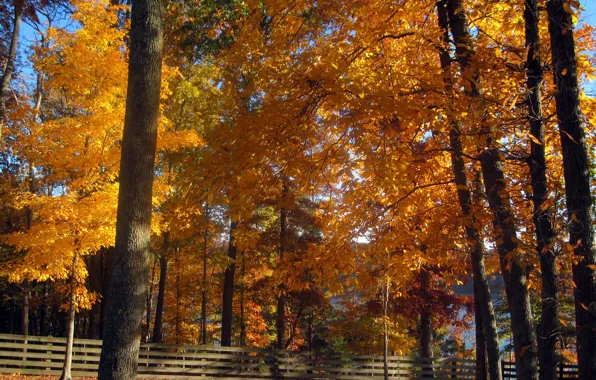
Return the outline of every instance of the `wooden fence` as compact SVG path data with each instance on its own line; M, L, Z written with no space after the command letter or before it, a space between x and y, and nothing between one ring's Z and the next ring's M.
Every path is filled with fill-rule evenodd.
M559 363L557 373L558 373L557 380L579 380L578 368L577 364L569 364ZM501 361L502 367L503 380L512 380L517 379L516 372L515 363L507 361Z
M145 379L155 378L162 379L265 379L347 379L358 380L383 379L383 360L381 356L363 355L326 355L322 356L306 353L260 349L181 345L152 344L142 344L140 348L138 378ZM6 335L0 334L0 373L14 373L36 375L60 375L64 356L65 338ZM389 356L389 376L393 379L413 379L422 378L447 379L475 379L475 361L456 358L421 358ZM101 349L101 341L95 340L76 339L73 350L73 376L96 377Z

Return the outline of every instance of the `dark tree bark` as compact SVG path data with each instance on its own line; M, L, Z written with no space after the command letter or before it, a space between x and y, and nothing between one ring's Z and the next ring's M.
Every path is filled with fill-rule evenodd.
M285 349L285 290L282 284L279 289L280 293L277 300L276 332L276 348L281 350ZM280 230L279 257L280 263L283 260L284 254L287 249L287 220L288 210L282 207L280 210ZM282 194L286 195L287 191L285 184Z
M433 319L432 308L429 303L430 301L431 280L429 270L427 267L423 266L420 271L419 275L420 289L422 293L423 302L422 309L420 312L420 348L420 357L425 358L429 358L433 357ZM427 378L434 378L432 366L423 366L422 370L427 372L420 377ZM426 251L426 246L421 250Z
M4 120L6 115L6 102L9 95L10 83L15 67L15 62L17 54L21 23L24 4L24 0L14 0L14 11L13 28L6 66L0 81L0 137L1 139L5 122Z
M516 372L519 379L538 379L538 371L536 337L532 320L532 313L527 283L527 270L519 258L515 257L518 248L517 239L517 231L515 226L509 198L506 194L506 185L498 150L490 147L481 154L481 163L484 182L490 208L495 217L494 224L496 232L497 249L499 254L501 270L504 279L509 310L511 317L511 323L516 361ZM488 144L494 145L494 141Z
M243 250L241 255L242 259L241 264L241 287L240 292L241 290L240 299L240 347L244 347L246 344L246 332L245 309L245 273L246 269L245 260L245 256L246 252Z
M286 340L284 345L284 349L289 349L290 345L293 343L296 336L298 325L301 320L302 315L304 310L304 307L302 303L300 303L295 317L291 325L290 332L288 339Z
M425 358L433 356L432 344L433 340L432 336L433 332L432 325L432 313L426 310L420 315L420 356ZM432 366L424 369L432 372ZM428 377L427 375L422 377Z
M72 380L71 368L72 362L73 345L75 330L75 318L76 312L75 295L77 284L77 276L76 272L79 257L78 252L74 252L71 271L69 298L69 305L68 312L66 344L65 356L62 373L60 379L61 380Z
M152 190L159 110L163 43L162 0L132 0L128 81L125 118L119 178L120 182L118 204L115 250L112 269L111 296L104 334L99 370L99 380L131 380L136 376L139 348L149 266L149 250L152 203Z
M477 339L476 354L478 367L485 367L490 380L500 380L502 375L501 371L499 345L496 322L484 261L484 245L477 227L476 219L472 208L473 200L467 177L461 139L460 127L456 121L452 120L452 125L449 136L450 142L452 167L457 188L458 199L464 220L466 236L470 242L470 252L473 278L473 282L477 321L481 323L480 332L477 325ZM439 0L437 4L439 24L443 33L442 40L444 48L440 53L440 61L443 72L445 87L448 94L453 93L451 67L451 58L446 48L449 43L449 25L447 7L447 0Z
M49 335L48 333L47 318L47 313L48 285L46 281L43 284L42 296L40 308L40 335L45 336Z
M309 309L308 319L307 338L308 351L312 353L313 347L313 337L314 333L313 324L314 314L313 309L311 306Z
M201 292L201 343L207 344L207 257L209 254L209 228L205 227L205 232L203 238L203 283L202 281L203 288ZM209 210L207 207L206 212L206 217L209 218Z
M427 305L423 305L423 308L420 314L420 357L433 357L433 351L432 346L433 340L432 333L433 335L432 318L432 308ZM430 274L427 268L423 267L420 272L419 277L421 290L425 301L428 301L428 295L431 287L430 280Z
M33 313L33 319L31 325L32 330L32 334L35 336L40 336L40 305L37 305L34 312ZM40 299L39 288L37 286L32 295L34 299L38 300Z
M169 239L170 233L166 232L164 236L164 242L162 255L160 257L160 278L157 298L155 319L152 340L153 343L161 343L163 340L162 331L162 321L167 275L169 257L168 253L169 247Z
M277 299L277 304L276 327L276 348L281 350L284 349L285 337L285 294L280 294Z
M22 315L21 331L22 335L29 336L29 325L30 303L30 285L29 281L25 280L22 285L23 302Z
M146 308L145 323L144 340L147 342L151 341L150 329L151 319L151 313L153 302L153 292L154 286L155 274L157 263L156 255L153 258L153 264L151 270L151 277L149 285L148 292L146 299Z
M229 262L225 270L224 277L224 283L222 305L222 321L221 344L223 346L231 346L232 342L232 330L233 308L234 283L235 269L235 264L237 253L237 248L235 244L234 234L237 226L236 222L232 221L230 225L230 230L228 252L228 258Z
M531 142L531 153L528 161L530 172L533 192L532 197L534 209L533 218L536 230L537 250L540 259L542 290L542 315L538 330L538 345L540 376L540 380L557 380L557 365L556 344L558 329L558 293L556 263L556 259L553 246L552 208L546 203L548 191L547 187L544 130L542 114L542 104L541 89L543 81L543 72L540 54L540 44L538 24L539 18L537 0L526 0L524 12L526 47L528 48L526 74L527 72L527 92L528 116L531 134L534 138Z
M525 380L538 380L538 372L536 338L532 322L532 314L527 283L527 272L524 266L516 256L518 247L517 238L517 231L508 195L500 156L492 132L486 122L482 121L481 128L481 137L485 139L485 144L479 158L489 205L494 215L494 224L497 235L497 249L500 257L501 269L505 284L508 304L511 316L511 322L516 360L517 378ZM469 31L467 16L462 5L462 0L448 0L447 5L450 29L456 46L456 54L466 86L468 96L472 102L478 102L480 91L479 80L480 74L475 61L475 52L472 46L472 37ZM483 107L480 105L472 105L476 107Z
M206 345L207 341L207 321L206 323L207 315L207 260L209 251L208 250L208 244L209 230L207 226L204 231L203 248L203 273L202 284L201 307L201 343ZM209 207L207 204L205 207L205 218L209 221Z
M28 337L29 333L29 321L30 307L31 289L30 282L26 279L23 283L23 302L22 325L22 334ZM34 173L33 166L30 162L28 171L29 183L29 193L34 194L35 190ZM31 207L27 207L26 212L26 222L27 230L31 229L33 218L33 211Z
M383 310L383 372L384 380L388 380L389 378L388 358L389 352L388 311L390 285L388 280L385 280L381 290Z
M161 343L163 339L162 332L162 321L165 293L166 281L167 277L168 259L167 255L163 254L160 258L160 276L158 293L157 298L155 319L152 340L153 343Z
M14 334L15 326L15 315L14 317L16 307L14 298L11 297L11 309L10 328L10 334Z
M181 316L181 288L180 279L181 271L179 250L176 249L175 261L176 265L176 308L175 331L175 344L179 344L180 342L182 317Z
M554 76L556 87L555 99L562 151L569 230L569 243L575 247L574 251L580 261L573 268L573 276L576 287L574 292L577 333L577 350L580 379L596 379L596 252L593 247L594 239L592 204L590 185L589 159L579 100L580 89L578 85L572 17L563 7L569 3L562 0L549 0L547 4Z
M479 305L481 298L478 293L478 288L477 284L474 284L474 294L475 316L475 332L476 354L476 380L489 379L487 352L487 347L484 329L484 324L480 310L483 306Z
M105 249L103 253L103 281L102 286L103 290L101 302L101 308L100 331L100 337L103 339L107 316L108 311L108 307L110 303L111 295L111 287L112 271L113 261L114 247L110 247Z
M101 249L95 254L90 256L88 261L89 263L88 268L89 276L88 278L90 291L95 293L102 294L103 292L102 286L103 272L103 249ZM89 327L87 337L90 339L100 339L101 319L101 301L97 301L92 307L89 313Z

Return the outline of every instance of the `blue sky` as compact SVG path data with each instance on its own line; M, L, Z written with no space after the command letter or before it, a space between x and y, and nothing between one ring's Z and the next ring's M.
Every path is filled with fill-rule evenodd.
M581 20L581 21L586 22L593 25L596 25L596 1L592 0L581 0L581 4L585 9L585 10L582 15Z
M580 3L583 7L585 9L580 16L579 23L584 23L592 25L596 27L596 0L580 0ZM30 26L25 23L22 27L21 41L19 48L21 52L25 52L33 41L34 39L34 32ZM586 91L589 95L596 96L596 80L592 80L584 86ZM33 72L31 68L27 66L30 64L26 58L23 62L26 66L20 68L23 74L30 77L29 79L33 81ZM596 50L593 54L596 58Z
M585 9L580 17L580 22L596 26L596 0L581 0L580 3ZM596 80L593 80L585 85L585 91L592 96L596 96ZM592 55L596 55L595 51Z

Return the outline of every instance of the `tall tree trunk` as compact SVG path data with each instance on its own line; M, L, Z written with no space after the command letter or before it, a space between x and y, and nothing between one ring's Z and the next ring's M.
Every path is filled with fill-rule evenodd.
M474 284L475 326L476 359L476 379L478 380L489 379L487 353L487 346L484 328L484 324L480 309L483 307L480 304L482 298L479 294L478 284Z
M304 306L300 303L295 317L293 322L292 322L288 339L285 341L284 345L284 349L289 349L290 345L293 343L296 336L298 325L301 320L301 316L302 316L304 310Z
M282 284L279 288L280 295L278 295L277 304L276 331L277 340L276 341L276 348L281 350L285 348L285 288ZM287 249L287 216L288 210L282 206L280 209L280 229L279 258L281 264L284 254ZM284 188L282 192L284 196L287 192L287 188L284 183Z
M222 321L221 344L223 346L231 346L232 340L233 299L234 291L235 262L237 253L234 236L237 223L232 221L230 225L230 230L228 252L228 264L225 270L224 279L224 283L222 305Z
M388 312L389 290L389 281L385 279L382 289L383 316L383 366L384 380L389 380L388 361L389 334L388 327Z
M161 343L163 338L161 328L162 330L162 319L167 275L168 262L168 258L165 254L160 257L160 273L159 286L157 298L155 319L152 340L153 343Z
M423 358L429 358L433 357L433 352L432 345L433 341L432 312L432 308L429 304L430 300L429 293L431 288L430 275L428 268L423 266L419 274L420 287L423 297L423 301L422 310L420 314L420 356ZM432 373L433 369L432 366L423 366L422 370L427 372L421 376L424 378L430 378L434 377ZM426 247L423 247L423 251L426 251Z
M519 379L538 379L538 374L536 338L533 323L532 313L527 282L527 269L516 255L518 247L517 240L517 232L509 198L506 194L506 185L498 150L494 147L495 141L489 141L489 148L481 154L481 163L484 182L490 208L494 215L494 225L496 232L497 249L499 254L501 270L505 284L508 305L511 317L511 323L516 361L516 372Z
M308 345L308 351L312 353L313 347L313 323L314 315L312 307L310 309L309 307L308 327L307 333Z
M136 376L147 282L149 267L149 251L152 203L152 191L159 111L163 41L162 0L132 0L128 82L125 117L119 178L120 182L118 204L115 252L113 260L111 294L99 367L99 380L129 380Z
M567 210L569 226L569 240L579 261L573 268L573 276L576 287L574 292L577 333L577 352L579 368L579 378L584 379L596 379L596 252L593 247L594 239L592 204L590 185L589 159L579 100L580 89L578 85L572 17L563 7L570 3L562 0L548 0L547 7L552 53L554 77L557 90L555 94L556 105L563 159Z
M51 313L52 317L50 326L51 326L50 332L49 336L62 336L63 334L62 328L64 320L62 319L63 313L60 312L59 307L56 303L54 303L51 308Z
M22 286L23 300L21 333L26 337L29 335L29 325L30 303L30 282L27 280L25 280ZM25 339L24 344L27 345L27 339ZM26 347L24 350L26 351Z
M76 301L75 293L77 286L77 270L79 255L75 250L73 257L70 282L69 299L69 304L67 326L67 336L65 356L62 373L60 379L61 380L72 380L71 370L73 347L75 329Z
M81 314L75 314L75 321L74 338L78 338L77 339L81 337L80 331L81 327L82 324L83 326L83 322L82 320L84 319ZM68 326L68 321L67 324Z
M35 336L40 336L40 305L37 305L34 312L33 313L33 320L31 324L32 330L32 334ZM39 286L37 286L33 293L33 297L38 301L40 297Z
M182 319L181 314L181 295L182 297L180 278L181 271L179 251L176 249L176 302L175 337L175 344L180 344L181 328Z
M245 272L246 268L245 263L245 250L243 250L241 255L242 259L241 266L241 279L240 310L240 347L244 347L246 344L246 332L245 309Z
M169 247L169 238L170 234L169 231L164 234L164 243L162 249L162 254L160 257L160 276L158 293L157 297L156 312L152 341L154 343L161 343L163 340L162 331L162 321L167 275L169 257L168 253Z
M10 83L14 70L18 47L23 8L24 8L24 0L14 0L14 11L13 28L10 46L8 54L7 61L0 83L0 139L1 139L5 123L6 111L6 102L9 95Z
M432 343L433 341L432 336L433 332L432 325L432 314L429 310L425 310L421 315L420 328L420 353L421 357L433 357Z
M423 267L420 272L419 276L421 289L425 301L425 305L422 305L423 309L420 315L420 356L429 358L433 356L432 344L433 340L432 336L433 332L432 323L432 308L426 305L429 301L428 296L431 287L430 278L430 274L427 268Z
M538 21L539 17L537 0L526 0L524 12L526 47L528 48L526 74L527 72L527 92L528 116L531 134L534 138L531 142L531 152L528 162L530 171L533 193L532 197L534 209L533 218L536 230L537 250L540 259L542 290L542 315L538 330L538 345L540 376L540 380L557 380L557 365L556 344L558 329L558 293L556 263L556 259L553 247L554 231L551 223L552 215L552 208L546 203L548 194L546 170L544 130L542 112L542 104L541 89L543 81L543 72L540 54L540 45Z
M40 308L41 308L40 313L40 335L45 336L49 335L48 333L47 318L47 312L48 286L47 282L43 282L43 287L41 303Z
M153 264L151 270L151 277L148 292L146 299L146 316L144 338L146 342L151 341L150 331L151 315L153 296L154 283L155 277L155 273L157 264L157 260L154 254L153 260Z
M498 235L496 239L498 252L500 257L501 269L505 284L508 304L511 316L511 322L516 360L517 377L521 380L538 380L538 372L536 338L532 322L532 314L527 283L527 272L519 258L515 256L518 248L515 223L507 190L499 152L489 126L482 120L481 125L481 137L485 139L484 151L479 155L487 197L490 208L494 215L494 224ZM462 76L466 82L467 93L472 103L479 101L480 88L478 83L480 75L475 62L475 52L472 46L472 38L469 30L467 17L461 0L448 0L447 6L450 27L456 47L456 55L461 67Z
M113 261L113 257L115 249L114 247L106 248L103 254L103 275L102 288L103 290L101 302L100 336L103 340L106 323L107 315L109 307L111 296L112 289L111 287L112 275Z
M207 321L206 323L207 315L207 269L208 247L208 235L209 231L207 226L204 231L203 252L203 272L202 285L201 308L201 343L206 345L207 341ZM207 219L209 218L209 209L207 205L205 214Z
M202 282L203 288L201 292L201 344L207 344L207 257L209 254L208 237L209 239L209 229L205 227L205 233L203 237L203 280Z
M476 347L477 352L476 356L479 363L478 367L483 367L483 357L486 357L488 378L492 380L500 380L502 375L501 370L499 344L495 316L484 261L484 245L477 227L476 219L472 208L473 200L466 173L461 137L460 127L456 120L451 120L451 128L449 134L451 153L451 160L457 191L458 199L464 220L465 231L470 245L470 250L476 311L481 320L483 339L479 339L482 343ZM443 72L445 88L448 94L453 94L451 67L451 58L447 49L450 40L449 35L449 25L447 7L447 0L437 1L438 19L442 32L443 48L440 53L440 61ZM482 346L483 341L486 347Z
M14 317L15 311L15 307L16 309L14 297L11 297L11 309L10 328L10 334L14 334L15 326L15 315Z
M22 335L29 336L29 325L30 303L30 282L27 280L25 280L22 285L23 303L22 314L22 318L21 331Z
M90 291L99 294L103 293L102 285L103 271L103 249L100 249L99 251L89 257L89 264L88 268L89 276L88 278ZM89 329L87 335L89 339L100 339L101 317L101 302L99 301L92 305L89 315Z
M28 337L29 333L29 324L30 304L31 292L30 287L30 283L27 279L23 283L23 303L22 326L22 334ZM29 183L29 192L34 195L35 193L34 171L33 166L30 162L28 171ZM33 209L28 206L26 210L26 216L27 230L31 229L33 218Z

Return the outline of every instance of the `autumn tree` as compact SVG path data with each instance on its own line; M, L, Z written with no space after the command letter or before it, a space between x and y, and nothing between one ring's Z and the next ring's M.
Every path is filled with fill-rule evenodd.
M2 136L2 130L4 127L6 112L6 102L9 95L9 89L12 76L14 71L20 34L20 30L25 2L24 0L15 0L13 4L14 19L13 20L12 30L9 48L0 83L0 139Z
M19 48L25 68L31 61L35 78L16 68L4 118L0 164L1 266L11 282L1 282L3 324L0 329L57 335L105 337L99 378L133 378L141 331L147 341L184 344L214 344L310 351L313 355L354 354L396 355L472 357L475 348L478 378L500 379L500 338L515 345L519 378L537 378L536 356L544 377L558 360L570 360L575 353L571 293L584 294L577 282L578 268L591 269L579 231L568 245L560 236L570 223L577 228L579 215L566 209L561 195L572 186L565 170L565 144L579 141L573 128L567 130L574 140L555 135L558 96L594 73L591 60L582 53L593 48L593 29L586 25L573 30L576 62L557 71L560 78L549 79L549 33L541 2L484 2L473 0L368 1L338 0L168 2L162 14L161 1L135 1L132 11L118 2L76 0L62 23L36 27L40 42ZM594 142L595 99L581 95L573 106L583 128L586 146ZM507 303L494 311L488 279L499 272L505 278ZM13 22L0 20L2 63L8 58ZM454 295L455 287L470 282L474 299ZM557 23L573 23L577 7L561 5L570 18ZM13 18L13 5L7 4L0 12ZM584 164L593 158L587 149Z
M585 139L585 133L580 106L580 97L572 16L573 12L568 2L549 0L547 4L551 42L554 80L556 87L555 97L558 126L560 134L564 173L567 210L569 225L569 244L573 247L578 263L574 263L573 277L576 288L575 292L577 333L577 353L580 377L587 378L596 376L596 254L593 248L594 240L592 205L592 197L590 187L590 164Z
M70 369L76 312L90 307L97 299L97 294L89 293L85 286L87 272L82 257L91 255L112 242L114 230L112 220L115 215L115 141L120 135L115 131L121 124L113 120L121 115L119 108L114 106L119 94L123 58L119 48L124 33L113 29L106 30L101 25L115 16L115 9L99 4L76 2L74 20L87 19L86 29L73 31L59 28L49 28L34 57L38 76L44 76L43 90L37 82L33 107L23 103L19 111L23 117L9 132L11 151L29 162L29 183L35 181L36 189L29 188L17 205L26 211L27 227L25 231L8 235L5 242L25 253L24 257L12 259L11 275L14 281L41 281L69 279L66 287L68 315L67 347L62 378L71 378ZM88 69L76 73L78 82L71 81L74 67L84 63ZM93 76L110 66L111 76L99 80ZM97 28L102 28L107 45L90 37L98 33ZM101 91L85 91L78 85L103 86ZM70 107L54 107L68 102ZM46 95L43 104L40 100L42 92ZM101 119L103 123L100 128L96 122ZM30 144L31 139L35 139L37 144Z
M151 219L153 174L157 137L161 81L161 69L163 42L162 37L163 29L162 2L158 0L133 1L131 13L130 49L127 97L119 180L118 213L116 228L116 240L112 271L111 298L108 311L99 370L99 379L126 379L136 376L137 360L141 334L141 323L144 306L149 264L148 255Z
M546 175L545 142L542 103L543 72L540 49L539 22L539 13L537 1L530 0L525 2L524 12L526 45L528 49L527 58L527 91L528 117L532 139L530 157L528 158L533 192L532 198L534 206L534 213L533 218L536 230L537 252L540 258L540 262L542 281L542 305L541 320L538 332L538 346L540 370L542 379L556 379L557 362L555 347L559 322L558 309L558 295L557 272L554 249L554 233L552 223L552 209L547 198L548 190Z
M222 346L232 346L232 330L233 308L234 286L234 280L236 268L237 247L235 240L235 236L238 225L236 221L230 221L229 234L228 250L227 254L228 262L226 266L222 296L222 323L221 342Z
M499 346L494 313L484 262L485 249L472 207L472 194L466 172L461 137L461 125L455 120L451 120L452 125L449 136L452 166L457 187L458 198L464 218L470 219L465 225L466 234L471 243L471 261L474 285L475 310L477 330L476 341L477 370L480 374L484 372L492 379L500 379L501 375ZM451 58L447 49L450 40L447 4L444 0L437 3L438 21L442 34L442 49L440 53L441 67L444 71L445 88L448 94L453 94L453 86L450 67L451 63Z
M530 306L525 265L516 255L518 247L517 229L511 209L511 201L507 192L507 187L502 168L502 164L496 141L487 120L480 120L480 136L485 145L479 155L488 201L494 214L498 249L501 259L502 273L505 280L508 304L511 311L516 357L517 372L519 377L525 379L534 379L538 378L536 357L537 353L535 332L532 323L532 311ZM471 35L468 29L468 22L464 7L461 1L456 0L447 2L450 29L456 46L456 55L461 68L465 88L472 101L477 101L480 94L480 73L476 65ZM482 106L472 105L473 109L478 109L481 113Z

